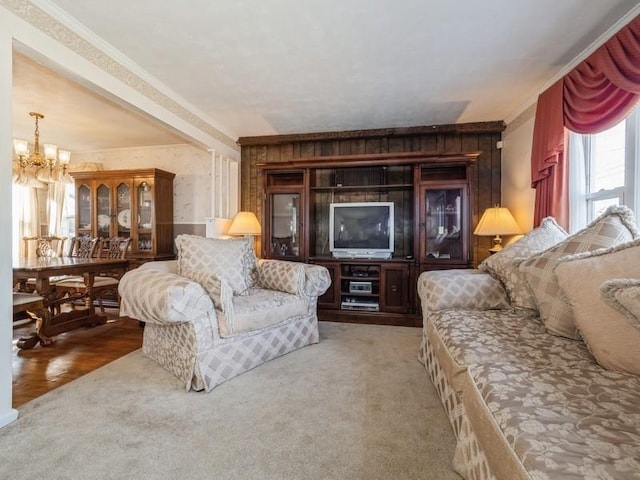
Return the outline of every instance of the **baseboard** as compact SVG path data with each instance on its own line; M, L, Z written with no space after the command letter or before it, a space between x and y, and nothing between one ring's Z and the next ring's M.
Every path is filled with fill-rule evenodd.
M0 417L0 428L1 428L17 420L18 416L18 411L15 409L9 409L8 411L3 413Z

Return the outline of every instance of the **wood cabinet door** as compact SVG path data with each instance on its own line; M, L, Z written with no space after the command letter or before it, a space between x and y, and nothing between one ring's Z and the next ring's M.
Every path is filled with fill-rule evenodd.
M407 313L409 310L409 267L405 264L396 264L390 263L381 265L381 285L380 289L381 305L381 311L397 313Z

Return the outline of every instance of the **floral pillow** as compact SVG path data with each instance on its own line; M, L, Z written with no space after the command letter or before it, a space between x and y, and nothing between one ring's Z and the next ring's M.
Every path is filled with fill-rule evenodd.
M564 229L550 216L542 220L540 226L530 232L525 236L484 260L477 268L488 273L502 282L508 295L512 306L520 308L537 309L535 299L529 289L523 275L518 268L523 261L532 256L558 244L568 236Z
M226 281L232 289L235 295L243 295L253 283L253 273L257 263L253 247L253 237L246 237L230 239L218 239L182 234L175 239L178 252L178 273L182 275L183 271L210 272L215 274Z

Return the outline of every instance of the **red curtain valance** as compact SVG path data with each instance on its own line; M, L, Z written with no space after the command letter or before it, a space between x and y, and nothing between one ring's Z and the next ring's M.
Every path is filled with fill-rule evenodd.
M566 129L579 133L597 133L610 128L625 118L640 101L640 16L634 19L614 36L568 74L539 96L537 105L532 148L532 187L536 189L536 200L533 224L539 225L541 219L547 216L554 216L563 227L568 227L568 179L565 152Z
M577 133L597 133L612 127L624 119L637 104L640 93L640 19L638 17L564 77L564 126Z

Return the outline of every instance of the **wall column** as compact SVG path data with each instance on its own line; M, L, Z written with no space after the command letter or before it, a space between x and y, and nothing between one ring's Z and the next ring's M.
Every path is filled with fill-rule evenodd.
M0 252L5 252L0 257L0 320L0 428L16 420L18 415L18 411L12 408L12 329L12 299L12 278L11 231L6 229L0 234ZM12 192L12 139L11 108L0 108L0 225L11 225ZM12 105L12 37L5 29L0 29L0 105L8 106Z

